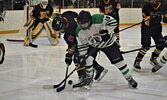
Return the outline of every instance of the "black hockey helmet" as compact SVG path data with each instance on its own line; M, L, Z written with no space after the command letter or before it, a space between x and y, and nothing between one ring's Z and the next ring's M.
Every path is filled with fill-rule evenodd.
M56 31L58 31L62 29L63 30L67 29L66 28L66 20L60 15L58 15L54 17L52 24L52 28Z
M89 25L86 29L90 27L92 23L91 16L90 12L82 10L79 14L78 18L77 19L79 25L87 23L89 23ZM81 28L82 28L82 27L81 26ZM85 28L84 27L84 29L85 29Z

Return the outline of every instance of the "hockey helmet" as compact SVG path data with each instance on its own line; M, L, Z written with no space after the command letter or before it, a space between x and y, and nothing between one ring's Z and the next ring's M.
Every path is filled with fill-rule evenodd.
M41 3L44 9L46 8L48 4L48 0L41 0Z
M52 24L52 28L56 31L65 30L66 28L66 20L60 15L58 15L54 17Z
M79 14L78 18L77 19L78 23L82 29L87 29L91 26L92 20L91 21L91 16L90 12L82 10ZM86 27L82 27L82 24L86 24L84 23L88 23L88 26Z

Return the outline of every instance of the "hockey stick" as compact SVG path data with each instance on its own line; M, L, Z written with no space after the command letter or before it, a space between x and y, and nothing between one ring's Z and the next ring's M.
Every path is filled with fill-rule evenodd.
M74 71L78 69L78 67L74 67L76 68L72 70L70 74L67 75L67 77L64 77L66 78L59 83L60 84L54 85L43 85L43 89L49 89L58 88L62 83L63 85L63 81L64 82L74 73L72 72L76 72ZM103 41L99 41L101 42L88 54L84 56L86 57L82 60L81 65L83 65L83 64L88 57L93 54L98 47ZM61 90L62 91L65 87Z
M17 42L24 42L24 40L20 40L10 39L6 39L6 41Z
M137 51L143 49L141 48L137 48L139 49L135 49L127 51L121 51L122 54L124 54ZM145 48L152 48L153 47L160 46L162 45L153 45Z
M127 27L120 30L119 32L123 31L130 28L140 24L143 22L138 22L140 23L137 23L133 25ZM147 21L147 20L146 19L146 21Z
M32 47L37 48L39 46L31 43L30 44L29 42L29 46Z
M72 72L65 77L66 78L59 83L60 84L54 85L43 85L43 89L49 89L58 88L61 84L67 80L70 75L71 77L71 73L72 75L74 71L75 73L75 70L78 68L74 68L76 69L72 70Z
M60 91L64 90L64 87L65 89L67 79L66 78L68 74L68 69L69 65L68 64L66 70L65 79L66 79L63 86L58 88L57 87L57 92L62 92Z

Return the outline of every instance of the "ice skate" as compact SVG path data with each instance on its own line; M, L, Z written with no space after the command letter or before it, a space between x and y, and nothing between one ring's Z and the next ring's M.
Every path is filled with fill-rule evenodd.
M80 82L74 85L73 86L73 87L75 90L80 89L90 89L92 85L93 81L92 76L91 77L87 77L84 76L80 77L79 81Z
M3 43L0 43L0 64L2 64L4 60L5 52L5 47Z
M95 73L95 78L93 79L97 80L97 82L101 81L102 78L107 74L108 70L103 68L104 67L99 67L96 71L95 69L96 75Z
M137 83L132 77L131 75L130 77L126 79L128 81L130 89L131 88L136 88L138 84Z
M141 59L140 58L136 58L136 59L133 66L133 70L138 71L138 73L141 69L141 66L140 65Z
M154 68L157 64L158 66L157 57L151 57L150 59L150 63Z
M152 68L152 72L155 72L159 70L162 66L160 66L159 64L157 65Z

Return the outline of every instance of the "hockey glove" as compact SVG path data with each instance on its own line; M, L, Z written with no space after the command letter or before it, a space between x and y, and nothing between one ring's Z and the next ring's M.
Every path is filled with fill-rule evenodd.
M150 16L146 16L143 20L145 24L145 25L149 26L150 22Z
M65 61L67 65L71 65L72 61L72 54L66 53Z
M167 36L164 36L163 39L160 39L161 45L165 47L167 47Z
M102 41L106 41L105 42L109 40L110 39L110 35L108 34L108 30L100 30L100 32L99 32L101 35Z

